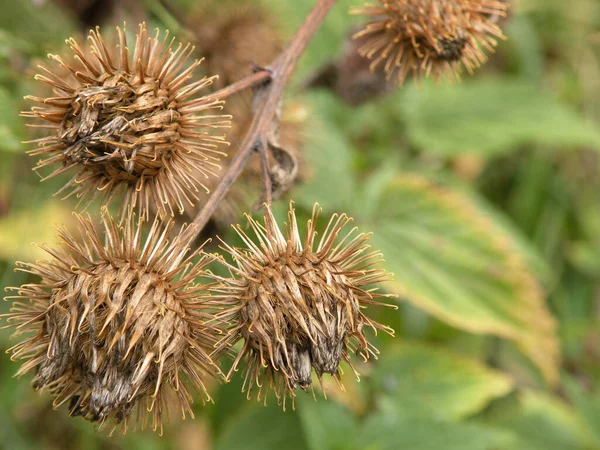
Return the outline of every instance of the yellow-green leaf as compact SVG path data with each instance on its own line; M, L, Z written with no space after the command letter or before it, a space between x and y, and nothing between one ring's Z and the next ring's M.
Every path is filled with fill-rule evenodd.
M421 344L402 343L393 349L386 349L385 358L381 358L376 370L372 375L375 392L382 392L384 406L390 409L405 411L409 414L447 420L458 420L475 413L484 408L491 400L508 394L512 388L512 381L505 375L489 368L478 361L461 356L444 349L437 349Z
M376 197L371 191L365 210L372 212L361 220L370 222L360 227L374 231L373 246L383 252L388 270L394 273L394 280L388 284L388 288L427 312L456 327L470 332L496 335L515 341L521 349L539 368L546 379L553 384L558 379L559 351L554 321L545 304L544 294L537 280L527 266L519 248L502 227L466 196L438 185L424 177L415 175L401 175L379 187Z
M46 252L32 243L46 244L54 247L57 232L54 226L73 223L72 212L66 203L59 200L52 200L31 209L13 211L0 219L0 259L12 262L18 260L32 262L38 259L48 257Z
M556 99L549 93L544 92L532 83L521 80L488 80L468 81L459 85L445 86L439 89L407 89L404 98L398 104L406 125L407 133L412 142L424 151L449 156L464 153L476 153L482 155L490 155L513 151L523 144L540 144L555 148L566 147L591 146L600 150L600 133L594 125L588 122L570 106Z
M518 440L510 445L502 447L503 450L567 450L594 449L598 448L592 432L586 425L585 421L579 414L566 404L558 399L538 392L526 391L519 397L519 408L515 411L504 411L503 415L494 419L494 425L500 426L513 432L518 436Z
M509 432L472 423L457 423L447 422L425 417L397 416L390 414L378 414L370 417L365 424L358 445L353 448L369 450L474 450L496 450L500 448L508 448L514 441L513 435Z

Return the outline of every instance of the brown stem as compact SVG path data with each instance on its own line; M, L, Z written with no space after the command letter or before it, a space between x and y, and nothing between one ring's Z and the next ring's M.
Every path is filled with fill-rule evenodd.
M267 137L290 75L309 42L321 25L324 19L337 0L318 0L316 4L294 36L286 48L275 61L269 69L271 80L256 89L254 101L256 107L255 114L247 132L237 152L227 170L203 207L198 213L188 228L191 239L195 239L203 229L230 188L245 168L254 152L267 145Z
M261 173L262 187L262 194L261 203L270 205L272 201L272 180L270 172L269 159L269 151L268 143L262 142L259 151Z
M226 87L216 91L209 96L221 100L222 100L242 91L270 81L271 79L271 73L267 70L260 70L255 73L240 80Z

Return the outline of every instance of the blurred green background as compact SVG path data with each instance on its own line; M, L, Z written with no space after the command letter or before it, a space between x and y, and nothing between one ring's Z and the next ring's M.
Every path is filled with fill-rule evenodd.
M282 412L272 399L267 407L242 395L240 376L228 385L212 385L214 404L196 406L196 421L173 418L161 438L149 430L110 437L80 419L70 419L66 410L52 411L50 397L33 392L28 378L12 378L18 367L7 355L0 359L0 447L10 449L334 449L560 450L600 449L600 55L600 1L514 0L509 18L500 23L507 37L484 67L457 85L425 83L420 88L409 82L385 96L355 107L347 105L333 88L306 89L307 81L320 67L340 59L345 38L359 19L346 13L362 0L340 0L304 55L288 93L289 101L303 106L305 126L300 138L311 177L279 202L283 213L290 195L304 217L318 200L327 215L342 210L355 218L362 231L374 231L373 246L381 250L396 280L385 288L399 295L399 311L372 312L379 320L396 328L397 337L375 336L380 360L356 364L362 376L359 384L346 369L345 392L328 382L328 400L299 392L295 411ZM47 53L65 53L64 39L72 35L82 41L86 27L97 23L109 28L126 20L130 29L140 20L171 30L184 41L207 25L199 15L196 31L193 11L220 0L171 0L172 10L158 1L0 1L0 287L17 286L27 281L27 275L13 271L15 260L32 261L43 256L30 242L55 243L53 224L71 223L74 204L52 196L67 178L43 182L31 170L36 161L25 154L29 135L18 112L30 107L21 97L41 93L32 76ZM292 35L315 1L311 0L264 0L259 2L275 20L285 39ZM9 331L1 330L0 347L10 347ZM180 24L176 10L189 20Z

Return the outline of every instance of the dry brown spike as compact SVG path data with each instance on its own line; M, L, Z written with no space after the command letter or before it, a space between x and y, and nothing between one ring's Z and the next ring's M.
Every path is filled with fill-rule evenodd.
M20 265L20 270L39 277L39 281L16 288L10 313L7 317L8 327L15 329L14 338L21 341L11 348L12 360L24 360L17 374L35 371L34 389L46 389L55 397L54 407L68 403L71 414L91 421L121 423L125 431L129 422L139 422L145 427L150 410L154 429L162 428L162 418L168 412L167 400L180 406L183 417L192 415L192 393L199 392L203 401L211 400L205 386L206 377L220 374L219 370L209 355L223 332L203 300L207 285L197 284L211 258L196 251L190 252L182 230L171 242L167 240L173 224L155 220L146 239L142 238L141 221L127 220L121 227L105 212L100 233L89 218L78 216L81 236L77 239L64 229L59 230L60 250L42 247L52 258L46 261Z
M459 78L462 65L470 74L488 60L485 51L493 52L497 44L497 39L504 39L504 34L491 18L505 15L508 5L498 0L376 0L376 4L367 4L362 7L353 9L351 13L367 17L368 21L355 36L362 44L358 50L361 55L372 60L371 69L384 71L389 79L394 79L401 85L411 72L419 80L424 77L431 77L436 80L445 77L451 80Z
M180 214L197 200L199 192L208 190L204 181L214 177L223 148L227 143L223 134L215 134L214 130L229 126L229 117L219 113L224 103L208 94L201 95L216 77L207 77L191 82L192 74L202 61L187 62L194 49L190 44L175 46L167 31L162 37L157 29L154 38L148 35L145 25L140 24L132 53L129 49L126 30L117 27L118 44L114 47L107 44L97 28L89 32L87 48L83 48L72 38L66 41L74 54L73 61L68 61L57 55L48 55L67 76L61 76L41 66L43 73L36 75L36 79L53 87L55 98L25 97L40 104L22 115L38 120L34 127L44 128L48 135L30 142L38 145L29 154L42 157L36 166L36 170L51 166L59 166L44 179L68 172L75 173L59 192L88 200L87 204L100 196L108 204L119 190L125 190L122 212L137 206L142 216L147 216L150 204L162 214L174 214L174 207Z
M388 279L389 273L376 266L381 260L381 253L370 250L367 234L357 232L356 228L344 230L351 221L345 214L332 216L320 240L316 242L316 225L320 210L316 204L311 218L307 223L305 235L301 237L294 210L290 203L288 223L283 234L276 222L270 208L266 208L263 225L247 215L248 222L258 240L253 241L238 225L235 229L247 247L243 249L224 244L222 249L233 258L234 264L230 265L231 279L218 279L225 284L212 291L212 298L221 305L228 302L232 305L219 316L233 325L217 348L220 352L242 340L243 346L236 358L228 377L241 365L245 366L244 389L250 399L254 386L258 387L258 398L266 398L266 390L272 389L285 408L286 397L294 398L296 386L306 390L312 387L312 371L321 382L323 374L330 374L340 382L340 361L345 361L358 374L349 357L354 353L366 359L377 354L377 350L367 339L364 332L367 327L393 334L393 330L369 318L365 313L365 308L371 305L392 306L379 301L389 296L378 291L373 285Z

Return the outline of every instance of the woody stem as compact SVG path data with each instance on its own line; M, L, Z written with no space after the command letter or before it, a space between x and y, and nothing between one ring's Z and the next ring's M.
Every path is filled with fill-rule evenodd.
M271 73L267 70L260 70L228 86L210 94L210 96L219 100L222 100L242 91L270 81L271 79Z
M246 134L228 168L202 208L195 217L188 229L190 240L195 239L206 225L229 190L243 171L253 154L266 148L268 135L282 98L285 87L292 72L311 39L319 28L330 10L337 0L317 0L316 4L285 49L268 69L270 79L265 77L264 82L256 87L254 101L256 108L253 119ZM260 71L250 77L254 77L264 71Z

